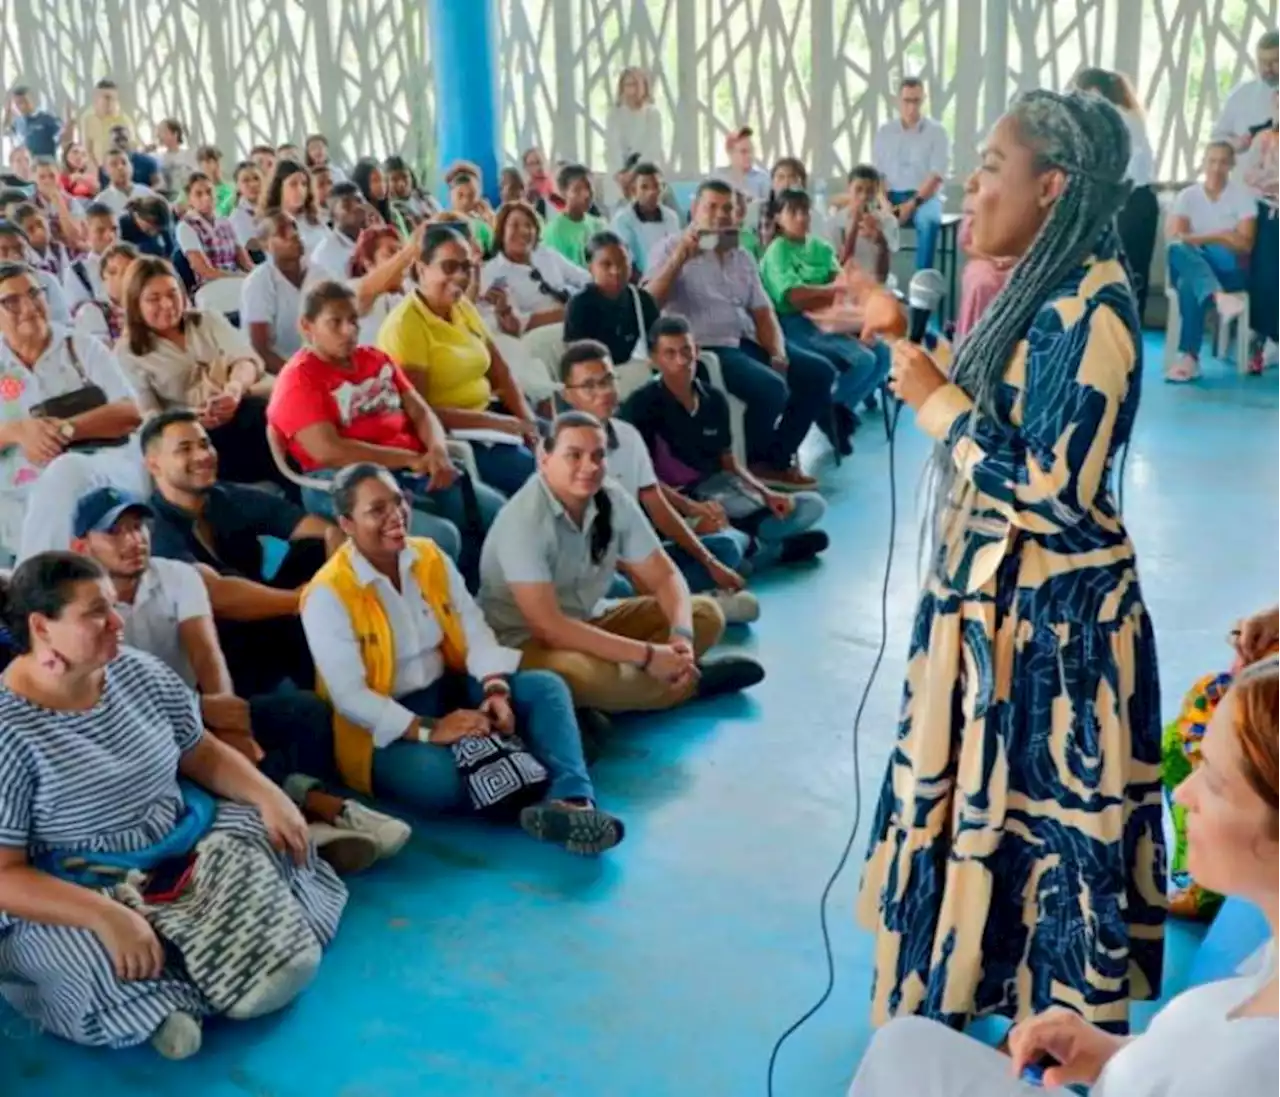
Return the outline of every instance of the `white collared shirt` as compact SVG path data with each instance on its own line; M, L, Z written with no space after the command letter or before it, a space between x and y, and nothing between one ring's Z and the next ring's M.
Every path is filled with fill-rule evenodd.
M287 360L302 347L303 341L299 326L299 317L305 296L313 286L329 277L328 272L310 265L306 266L302 286L298 287L282 274L269 257L265 262L257 266L245 279L242 286L239 312L241 327L247 332L251 323L268 323L272 330L272 348L280 358Z
M629 422L613 417L607 425L612 434L606 457L608 475L618 482L633 498L638 498L640 491L657 485L657 478L650 454L639 430ZM611 444L616 441L616 447Z
M300 619L318 672L324 680L335 707L341 715L369 731L376 747L382 748L401 738L415 714L395 700L434 684L446 671L440 650L444 630L420 590L413 570L418 556L410 545L399 557L400 591L352 546L352 561L359 583L375 589L386 614L393 639L395 672L391 697L380 695L368 687L359 643L348 612L335 593L327 587L316 587L307 596ZM499 644L453 562L445 556L450 596L461 624L467 647L466 672L475 679L514 673L520 665L521 652Z
M207 588L195 567L182 561L153 557L140 581L132 603L116 603L124 622L122 639L125 643L160 659L193 689L197 686L195 672L180 639L179 626L190 619L213 616Z
M885 178L885 189L892 192L917 191L931 175L939 175L945 180L949 168L950 139L944 127L933 119L922 117L916 127L907 130L900 118L885 123L876 134L873 145L873 162Z
M1241 137L1253 128L1269 121L1272 117L1272 102L1276 89L1259 78L1242 83L1232 90L1223 106L1222 112L1212 130L1212 138L1216 140Z
M348 263L355 249L355 242L335 229L320 229L321 235L315 236L308 252L308 261L313 267L325 269L327 277L345 280L348 276ZM308 245L304 236L304 247Z
M101 257L95 253L87 253L78 260L69 265L64 275L62 288L69 311L73 311L80 305L90 301L106 302L107 296L101 273ZM82 268L89 284L87 288L77 272L77 264Z
M1129 132L1130 140L1130 157L1126 177L1136 188L1151 185L1155 179L1155 155L1147 130L1145 120L1140 114L1120 108L1119 112Z
M112 185L108 185L99 192L94 201L99 202L109 207L118 219L124 214L125 208L130 201L145 197L157 197L156 192L149 187L136 183L131 185L130 189L126 192Z
M240 246L247 248L256 235L258 227L258 220L255 208L243 202L239 202L228 218Z
M85 388L87 384L96 384L103 390L108 401L137 400L137 395L128 380L114 352L94 336L77 334L64 326L51 324L51 340L40 358L29 368L16 357L6 342L0 339L0 421L10 422L30 418L32 407L49 399ZM27 461L20 447L14 445L0 452L0 492L23 492L40 474L42 468ZM69 340L81 370L75 368L68 346Z
M497 279L504 279L510 304L522 320L535 313L564 305L545 293L532 276L535 267L544 281L553 288L567 291L570 295L593 283L590 274L552 249L539 244L531 253L531 264L518 264L499 253L484 263L482 268L480 291L483 296Z

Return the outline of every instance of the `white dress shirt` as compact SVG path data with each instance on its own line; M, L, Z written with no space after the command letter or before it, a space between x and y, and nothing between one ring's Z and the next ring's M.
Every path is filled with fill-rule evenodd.
M279 357L286 360L302 348L303 342L299 326L299 318L304 298L313 285L330 277L327 271L310 266L306 266L302 286L297 287L279 271L269 257L265 262L259 265L245 278L241 289L240 314L241 327L247 332L251 323L268 323L272 331L272 348Z
M1144 118L1135 112L1122 109L1119 112L1129 132L1130 140L1130 156L1126 177L1136 188L1150 185L1155 179L1155 155L1150 140Z
M321 229L313 238L313 242L308 252L309 262L313 267L325 270L329 278L344 279L348 278L348 263L355 249L355 241L335 229ZM304 236L304 248L307 243Z
M197 688L196 675L179 637L179 626L189 620L202 617L213 618L210 598L203 580L193 565L177 560L153 557L140 581L132 603L117 602L117 609L124 621L122 638L124 643L155 656L181 677L190 688Z
M879 129L873 143L873 162L885 178L885 187L889 192L918 191L927 179L934 174L946 179L949 166L950 140L943 126L932 119L922 117L914 128L908 130L899 118L887 122Z
M62 326L69 326L71 321L69 305L61 283L58 278L44 270L33 269L32 273L44 292L47 306L48 318L51 324Z
M155 191L144 185L134 183L127 192L112 185L107 186L100 190L94 201L101 203L109 207L118 219L124 214L127 204L134 199L149 197L158 197Z
M360 646L346 608L329 588L317 587L308 594L300 619L319 675L323 678L336 710L350 721L369 730L376 748L388 746L402 736L416 715L395 699L431 686L446 673L442 655L443 630L418 586L414 571L417 552L409 545L399 558L400 591L352 546L351 553L356 576L364 587L374 587L386 614L393 638L395 671L391 697L376 693L367 684ZM500 645L452 561L444 557L451 599L461 624L467 647L466 671L474 679L514 673L521 662L521 652Z
M504 279L510 303L523 323L532 314L565 304L547 295L534 279L532 268L536 268L545 283L556 289L562 289L572 294L593 283L590 274L550 248L540 245L531 252L531 264L516 264L500 253L482 264L480 294L485 294L497 279Z
M95 253L87 253L78 260L69 265L64 275L62 287L68 310L73 311L80 305L90 301L106 302L107 296L101 273L101 257ZM89 283L87 288L77 272L77 264L82 268Z
M308 220L303 216L299 216L295 221L299 235L302 241L305 254L310 254L326 240L331 231L328 225L321 220L314 223ZM327 216L323 211L319 211L318 216L323 217ZM346 276L345 263L341 275ZM354 241L350 248L354 251Z
M1212 138L1216 140L1236 138L1248 133L1252 128L1270 120L1272 116L1272 106L1276 88L1256 78L1240 84L1230 93L1212 132Z
M255 207L243 202L239 202L228 218L240 246L247 248L251 240L256 236L258 227L258 220Z
M657 485L657 478L650 454L639 430L629 422L616 418L609 420L608 429L611 435L606 455L607 473L623 487L631 496L638 498L640 491Z

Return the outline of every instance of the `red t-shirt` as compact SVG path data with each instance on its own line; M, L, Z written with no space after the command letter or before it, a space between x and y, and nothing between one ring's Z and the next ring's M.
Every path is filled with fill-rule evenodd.
M371 346L357 347L346 369L335 367L305 347L287 362L275 380L267 411L268 423L286 439L292 457L303 471L312 471L320 466L296 441L297 432L320 422L333 422L342 438L422 453L423 446L403 408L402 394L414 388L399 366L381 350Z

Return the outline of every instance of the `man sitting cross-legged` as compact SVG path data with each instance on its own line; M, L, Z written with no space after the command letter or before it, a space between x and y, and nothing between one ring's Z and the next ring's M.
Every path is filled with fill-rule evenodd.
M607 346L593 340L582 340L568 345L560 363L564 399L575 409L593 414L604 424L608 443L608 474L638 500L657 531L667 539L665 546L694 593L707 593L719 603L728 624L749 623L759 616L757 598L745 589L745 580L738 572L750 537L728 526L726 519L710 505L695 504L659 482L643 438L633 425L614 416L618 409L618 379ZM679 511L680 505L700 511L687 521Z
M152 558L149 522L154 513L144 500L115 488L103 487L84 495L75 510L73 549L98 561L111 577L123 626L123 642L157 657L200 694L201 719L214 735L243 754L289 792L312 821L310 832L319 852L340 872L354 872L399 851L412 833L407 824L347 799L324 792L317 779L303 774L334 774L334 750L331 710L316 694L299 690L277 691L244 698L236 694L215 627L208 592L196 568L178 560Z
M688 323L680 316L664 316L655 323L649 334L650 355L660 374L641 387L626 401L619 415L636 427L650 451L659 480L676 490L667 497L685 517L718 525L727 524L752 536L754 552L748 555L744 568L752 572L775 563L793 563L813 558L829 545L827 534L814 528L825 515L826 503L816 492L785 493L771 490L745 469L733 454L729 410L725 396L697 376L697 348Z
M607 713L668 708L692 697L737 692L762 680L765 671L751 659L732 655L713 661L702 658L723 634L724 615L713 599L691 596L684 578L664 550L635 498L615 481L606 479L607 439L603 425L592 415L574 410L558 416L539 450L539 471L503 507L484 544L481 560L481 605L501 644L523 649L522 668L554 670L566 680L578 706ZM602 614L598 609L620 565L650 596L624 599Z
M155 555L197 565L208 587L218 631L237 692L243 696L274 690L285 678L305 689L314 681L314 667L298 617L300 590L344 539L334 524L260 488L218 481L218 454L195 413L180 407L158 414L143 424L139 440L155 487L149 503L155 514L153 541ZM262 537L288 542L288 551L273 576L266 578Z

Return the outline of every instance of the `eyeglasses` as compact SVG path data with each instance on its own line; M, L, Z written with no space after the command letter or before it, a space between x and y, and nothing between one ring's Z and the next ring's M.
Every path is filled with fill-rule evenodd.
M10 315L16 317L22 314L24 303L35 305L43 299L43 290L38 287L33 287L24 292L10 294L0 298L0 307Z
M471 260L442 259L438 264L440 271L447 277L453 277L461 273L470 277L477 271L477 264Z
M599 393L615 389L617 385L617 375L612 371L601 377L592 378L578 384L564 385L565 390L579 390L589 393Z

